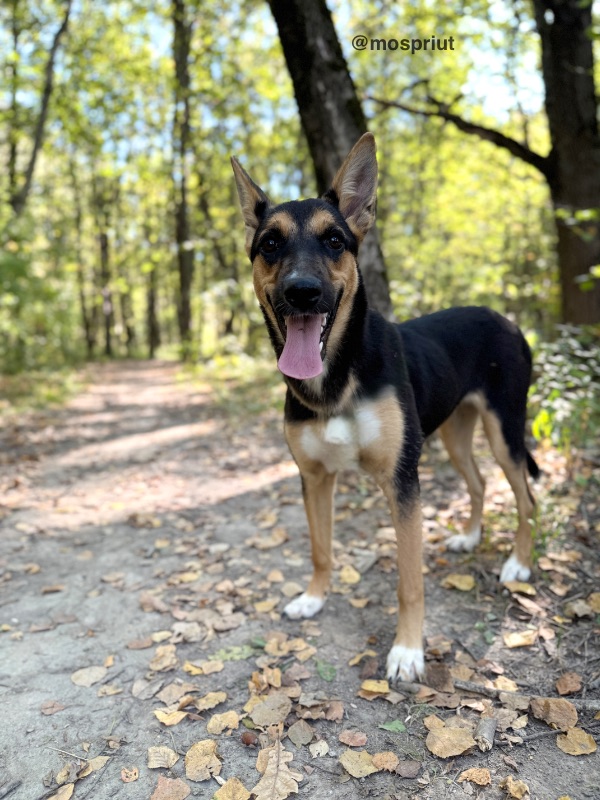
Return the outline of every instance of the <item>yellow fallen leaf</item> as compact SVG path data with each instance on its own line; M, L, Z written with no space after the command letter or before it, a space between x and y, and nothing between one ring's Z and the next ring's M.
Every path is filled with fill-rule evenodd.
M476 584L475 580L472 575L464 574L449 574L441 583L442 587L446 588L455 589L466 592L472 590Z
M361 578L360 574L353 566L349 565L344 565L340 572L340 582L349 585L354 585L360 582Z
M504 676L500 675L494 680L493 684L495 688L501 691L505 691L518 692L518 685L512 680Z
M254 607L257 613L267 613L275 609L279 602L279 598L268 598L268 599L254 603Z
M515 632L511 632L503 634L503 640L506 646L510 648L514 648L533 645L537 639L538 633L536 630L524 630L526 631Z
M88 760L83 768L79 772L77 776L80 779L86 777L94 772L101 770L110 760L111 756L98 756L89 760Z
M426 739L426 745L430 752L441 758L448 758L466 753L476 745L475 741L469 731L463 728L445 727L433 729L429 732Z
M510 798L514 798L517 800L521 800L525 795L529 793L529 786L522 781L516 780L510 775L500 782L499 787L505 789Z
M595 614L600 614L600 592L592 592L588 597L586 601L588 605L592 610Z
M206 729L208 733L219 735L225 730L233 730L239 728L240 717L235 711L231 710L220 714L213 715L207 724Z
M131 783L137 781L139 777L139 771L137 767L127 768L121 768L121 780L125 783Z
M434 714L426 716L423 720L423 724L429 731L445 727L445 723L441 718Z
M515 580L504 583L504 587L513 593L524 594L530 596L535 596L537 592L535 588L531 584L524 582Z
M156 648L156 652L150 663L150 669L156 672L163 672L175 669L179 664L176 654L176 646L171 644L167 645L160 645Z
M107 675L107 668L103 666L91 666L77 670L71 676L71 681L78 686L88 688L102 680Z
M148 748L148 761L147 765L149 769L164 768L170 769L179 760L180 756L175 751L168 747L164 746L152 746Z
M379 771L373 762L373 756L366 751L355 751L348 749L342 755L339 760L346 771L355 778L362 778Z
M557 680L555 685L559 695L563 695L575 693L581 690L582 686L582 680L580 675L574 672L566 672Z
M366 607L371 600L368 598L357 598L351 597L347 600L353 607L358 609L362 609Z
M199 711L209 710L222 703L227 699L227 694L221 690L216 692L210 692L206 695L200 698L196 698L194 701L195 708Z
M390 690L389 684L387 680L365 680L361 685L361 689L367 692L374 693L385 694L389 694Z
M172 711L170 712L163 709L155 709L154 713L158 720L164 725L168 727L176 725L189 715L184 711Z
M217 741L207 739L195 743L187 752L185 758L185 768L186 776L189 780L198 781L208 780L213 776L219 776L221 769L221 763L217 756Z
M592 735L579 728L573 727L567 730L565 734L557 736L557 745L564 753L574 756L585 755L593 753L597 750L597 746Z
M478 768L474 767L463 771L458 778L458 782L468 781L481 786L490 785L491 783L491 775L489 769L485 768Z
M70 783L64 785L59 788L57 792L47 799L49 800L70 800L73 794L75 785L74 783Z
M214 795L214 800L249 800L251 794L245 787L238 778L233 777L226 781Z
M372 757L373 765L379 770L394 772L399 763L399 759L397 755L390 751L383 751L385 752L375 753Z
M284 800L289 794L298 792L298 782L302 776L298 773L290 771L289 764L293 758L293 754L284 749L282 744L278 741L270 750L264 772L260 780L252 790L257 800Z
M358 654L349 660L348 665L353 666L358 665L364 658L369 657L377 657L377 653L373 650L369 649Z
M570 728L575 727L578 717L577 711L574 705L564 698L533 698L530 703L531 709L535 717L542 720L555 729L566 731Z

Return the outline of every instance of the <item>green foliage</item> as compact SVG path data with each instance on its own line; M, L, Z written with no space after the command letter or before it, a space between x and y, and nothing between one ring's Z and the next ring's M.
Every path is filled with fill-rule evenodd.
M535 438L548 440L561 449L571 458L578 449L588 447L599 440L600 434L600 328L577 328L570 326L558 326L558 336L554 341L537 345L535 357L537 378L532 388L531 405L535 413L532 428Z

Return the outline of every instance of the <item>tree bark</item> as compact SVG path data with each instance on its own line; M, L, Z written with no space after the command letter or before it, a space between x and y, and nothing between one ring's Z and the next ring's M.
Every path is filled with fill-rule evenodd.
M192 23L188 18L185 0L172 0L172 17L174 29L173 40L173 54L175 69L175 107L173 131L174 149L175 219L175 228L179 277L178 320L183 359L190 358L192 332L191 327L191 290L193 281L195 252L191 242L191 234L187 193L187 160L190 136L190 81L189 64L192 28Z
M367 129L366 121L325 0L268 0L276 22L285 58L293 84L302 124L314 166L318 191L321 195L330 187L337 170L352 147ZM374 227L361 245L360 260L369 302L389 319L393 316L387 274L376 230Z
M46 65L39 113L36 122L32 148L26 169L23 186L12 194L9 201L14 213L18 216L23 212L30 192L36 163L43 141L50 102L54 84L55 61L62 37L67 31L72 4L72 0L67 0L62 22L54 36ZM14 155L16 160L16 150Z

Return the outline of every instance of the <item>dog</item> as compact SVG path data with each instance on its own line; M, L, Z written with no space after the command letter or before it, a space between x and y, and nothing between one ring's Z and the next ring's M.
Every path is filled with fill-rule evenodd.
M305 592L284 607L288 618L311 618L323 608L332 572L333 500L337 471L358 465L372 475L389 503L398 543L398 617L396 635L387 659L387 678L413 680L424 675L423 626L422 530L419 491L418 465L423 439L438 430L456 469L466 479L472 510L465 532L448 538L449 549L470 551L480 542L484 483L471 454L474 425L481 416L489 443L515 494L519 520L514 549L501 571L500 581L526 580L530 574L534 501L526 475L537 476L538 468L525 443L526 403L532 368L531 352L518 326L486 307L451 308L396 325L368 306L357 258L359 246L375 219L377 179L376 147L372 133L361 137L337 172L331 187L321 198L273 204L235 158L231 158L245 226L245 246L253 268L253 284L286 387L284 434L300 473L311 544L313 575Z

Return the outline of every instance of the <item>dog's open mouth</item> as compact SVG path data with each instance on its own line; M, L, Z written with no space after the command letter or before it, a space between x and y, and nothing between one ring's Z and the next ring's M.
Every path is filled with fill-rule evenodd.
M331 314L311 314L285 317L286 333L285 345L278 362L278 368L286 376L302 380L318 376L323 370L323 362L322 358L326 337L331 326Z

